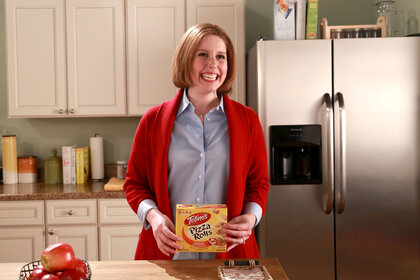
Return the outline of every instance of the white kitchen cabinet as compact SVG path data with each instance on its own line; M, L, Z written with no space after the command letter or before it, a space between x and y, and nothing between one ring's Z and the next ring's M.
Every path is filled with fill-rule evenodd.
M122 115L126 114L125 86L124 0L102 0L98 1L88 0L5 0L6 36L7 58L9 117L34 117L103 116Z
M41 254L45 247L44 228L43 226L17 227L6 227L0 226L0 262L30 262L34 260L40 260Z
M245 29L244 0L206 0L185 1L173 0L127 0L126 13L127 43L127 81L128 115L140 115L145 113L148 109L174 97L177 91L172 82L171 71L172 59L178 44L184 32L191 26L198 23L207 22L216 24L224 28L233 41L237 56L237 75L230 98L245 104Z
M71 245L77 257L85 260L94 261L98 261L98 233L96 225L89 225L75 224L73 225L62 226L54 225L47 225L46 229L47 235L47 246L59 242L63 242Z
M132 210L125 199L98 199L99 227L100 261L121 260L133 260L134 258L139 235L142 229L142 225L137 216Z
M245 0L186 0L186 18L187 28L196 24L206 22L217 24L225 30L233 42L235 48L237 59L237 72L235 81L232 85L233 89L230 96L232 99L244 104L245 104L245 38Z
M29 262L33 260L39 259L44 248L45 243L44 232L44 208L43 201L2 201L0 204L0 253L0 262Z
M70 244L73 248L77 257L87 260L133 260L139 236L142 229L142 224L125 199L72 199L66 200L0 201L0 252L8 252L0 255L0 262L28 262L39 259L42 252L46 247L54 243L63 242Z
M41 116L64 116L67 108L65 29L65 13L63 0L5 0L5 13L7 60L8 113L10 117Z
M64 242L69 244L73 247L76 256L83 259L93 261L98 260L98 241L97 218L97 201L94 199L79 199L75 200L46 200L45 204L46 210L46 218L47 246L57 242Z
M122 115L126 114L125 89L125 45L124 38L125 34L124 19L124 0L66 0L67 53L68 73L68 103L69 113L75 116L99 115L103 116Z
M185 5L184 1L174 0L127 0L126 10L127 44L127 85L128 115L142 115L150 108L174 97L177 90L172 82L171 73L171 68L172 58L178 43L182 36L185 30Z
M9 117L72 117L142 115L150 108L174 97L177 90L172 82L171 73L172 58L178 43L186 29L192 25L202 22L211 22L219 25L227 31L235 46L237 57L237 75L230 98L245 104L245 85L244 0L73 0L5 0L6 37L7 57L8 111Z

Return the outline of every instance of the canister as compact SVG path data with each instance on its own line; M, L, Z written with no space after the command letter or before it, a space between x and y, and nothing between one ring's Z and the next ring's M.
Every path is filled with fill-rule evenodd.
M14 184L18 183L17 160L17 154L16 135L2 135L2 152L3 174L3 184Z
M35 156L27 156L23 157L18 157L18 179L19 183L33 183L37 181L37 157Z
M52 156L48 158L45 162L44 170L45 174L45 183L48 184L57 184L62 183L62 159L61 157L57 157L57 151L56 149L52 149Z
M126 170L127 166L127 161L117 161L117 178L121 179L125 179Z

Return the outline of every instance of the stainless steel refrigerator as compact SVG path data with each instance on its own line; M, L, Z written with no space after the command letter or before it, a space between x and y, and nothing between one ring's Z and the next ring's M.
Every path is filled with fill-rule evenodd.
M369 279L420 279L420 175L420 37L384 38L296 41L258 41L248 54L247 67L247 103L257 111L264 131L269 158L270 190L266 214L257 229L261 254L265 257L277 257L290 279L336 279L340 280Z

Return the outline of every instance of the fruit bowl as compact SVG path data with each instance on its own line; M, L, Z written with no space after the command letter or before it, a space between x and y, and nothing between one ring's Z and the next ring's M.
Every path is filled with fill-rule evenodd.
M38 260L39 261L34 261L27 264L23 266L20 272L19 278L17 279L22 280L27 280L29 277L31 273L35 268L37 266L42 263ZM85 262L87 269L87 278L86 276L85 280L90 280L91 278L91 270L88 262L84 260L83 261Z

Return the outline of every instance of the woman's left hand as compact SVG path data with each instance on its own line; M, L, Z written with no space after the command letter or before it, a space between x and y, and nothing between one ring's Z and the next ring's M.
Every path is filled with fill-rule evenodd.
M252 230L256 222L256 218L254 214L250 213L245 214L241 215L234 218L224 225L223 230L225 233L229 235L224 238L227 241L231 243L227 250L228 251L241 244L245 244L246 241L252 233Z

